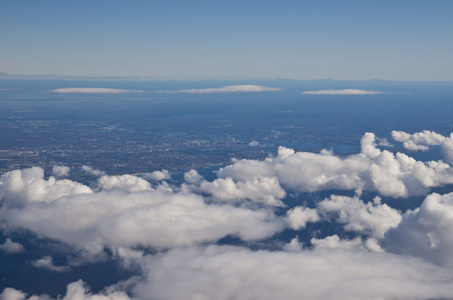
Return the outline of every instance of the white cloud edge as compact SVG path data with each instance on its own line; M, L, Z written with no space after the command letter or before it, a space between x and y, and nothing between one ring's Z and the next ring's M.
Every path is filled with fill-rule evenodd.
M325 90L309 91L305 91L300 94L313 95L366 95L379 94L383 94L386 92L378 91L372 91L356 89L342 89L338 90Z
M254 85L230 85L219 88L215 88L195 89L187 89L171 91L165 91L161 90L156 92L161 93L179 93L200 94L220 93L243 92L261 92L278 91L282 91L282 88L277 88L264 86Z
M54 89L49 91L53 93L64 94L115 94L134 93L142 93L145 91L137 90L136 90L114 89L110 88L60 88L58 89Z

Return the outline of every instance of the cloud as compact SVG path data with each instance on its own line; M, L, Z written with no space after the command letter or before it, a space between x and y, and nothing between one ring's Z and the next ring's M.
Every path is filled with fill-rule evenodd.
M320 218L318 214L316 209L307 208L305 207L298 206L288 211L287 212L287 220L290 228L291 228L295 230L299 230L306 227L306 224L310 222L316 222L320 220Z
M130 300L134 300L134 298L130 298L125 292L115 290L115 287L110 287L105 290L94 295L82 280L78 280L67 285L66 295L57 297L57 299L66 300ZM0 300L52 300L52 298L46 294L40 295L33 295L28 298L26 294L21 291L17 290L13 288L5 288L0 295Z
M211 182L204 180L201 181L196 185L189 186L193 191L209 194L215 199L223 201L236 202L242 202L246 199L256 203L261 203L266 205L283 207L284 205L281 199L285 197L286 194L280 185L278 179L274 177L266 177L258 176L242 181L235 181L231 178L218 178Z
M392 137L395 141L402 142L405 149L409 150L418 151L425 151L429 150L429 146L434 146L441 145L446 138L445 136L436 133L432 131L425 130L414 134L409 134L405 132L401 131L392 131L391 133Z
M326 215L333 214L337 216L337 222L344 224L346 230L360 233L368 235L374 238L382 238L387 230L397 227L402 218L400 212L390 207L386 204L382 204L380 198L376 197L373 203L371 202L365 203L356 197L349 197L345 196L331 195L330 198L321 201L317 206L320 213Z
M162 169L164 170L159 171L155 171L151 173L148 173L142 174L142 177L148 180L159 181L171 179L171 176L168 170Z
M6 239L5 243L1 244L0 245L0 250L1 250L6 253L11 254L16 253L20 253L25 251L25 249L22 244L15 242L13 242L10 238L6 238Z
M82 171L86 172L94 176L104 176L106 173L104 171L97 169L93 169L92 167L85 165L83 165L81 169L82 169Z
M225 246L211 246L176 249L153 256L145 256L136 262L142 267L146 278L134 287L132 294L139 299L145 299L151 295L158 299L301 299L301 295L304 299L408 299L449 298L453 292L452 275L447 269L422 262L417 259L377 252L341 249L321 249L286 252L282 251L252 251L245 248Z
M384 239L381 243L384 249L395 253L418 256L438 264L453 267L453 193L446 194L442 195L434 193L427 196L420 207L406 212L399 226L387 232Z
M427 194L430 188L453 183L453 169L447 164L441 161L431 161L427 162L417 161L413 158L403 153L394 153L377 148L376 139L374 133L365 133L361 140L361 153L343 157L339 157L328 151L321 151L321 153L299 152L281 146L276 157L270 157L263 160L233 160L232 164L218 171L216 175L220 178L232 178L235 182L246 181L257 176L273 178L277 178L283 188L307 192L336 189L345 190L356 190L359 194L362 190L375 191L382 195L396 198ZM453 145L451 151L453 158Z
M255 147L259 146L259 142L255 141L251 141L249 144L249 146L254 147Z
M356 89L343 89L339 90L327 90L309 91L305 91L301 93L303 94L316 95L363 95L382 94L386 92L376 91L371 91Z
M5 229L25 229L38 235L60 241L73 246L95 251L102 251L103 247L136 247L140 246L159 249L180 246L187 246L209 241L214 242L226 236L236 236L244 240L255 240L269 237L284 228L284 221L274 215L271 210L261 209L256 210L225 205L206 204L202 196L188 192L173 192L167 189L153 189L146 180L131 175L113 176L104 176L98 179L97 187L93 190L83 185L67 180L56 181L52 176L47 180L43 180L43 170L38 168L10 172L3 175L0 184L0 193L3 203L8 203L0 209L0 219Z
M64 177L68 176L70 172L70 168L66 166L53 166L52 172L54 176L59 177Z
M186 93L199 94L220 93L243 92L261 92L278 91L282 91L282 89L278 88L262 86L254 85L231 85L218 88L196 89L190 89L171 91L157 91L160 93Z
M50 271L61 273L62 272L66 272L70 271L70 267L66 266L55 266L53 263L53 258L50 256L46 256L42 258L32 262L32 265L38 268L42 268L46 269Z
M110 88L61 88L59 89L54 89L49 92L63 94L71 94L75 93L80 94L114 94L135 93L141 93L145 91L135 90L114 89Z

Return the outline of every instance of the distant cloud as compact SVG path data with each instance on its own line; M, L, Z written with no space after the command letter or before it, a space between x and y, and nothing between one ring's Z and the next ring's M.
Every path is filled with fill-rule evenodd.
M69 271L71 269L67 266L55 266L53 263L53 258L50 256L46 256L42 258L32 262L32 265L39 268L43 268L48 270L51 271L60 273Z
M63 177L68 176L70 172L70 168L66 166L53 166L52 173L54 176L59 177Z
M61 88L59 89L54 89L49 92L55 93L66 94L78 93L83 94L113 94L134 93L140 93L145 91L135 90L114 89L108 88Z
M270 87L254 85L231 85L218 88L196 89L188 89L172 91L157 91L160 93L189 93L197 94L220 93L243 92L257 92L280 91L283 89Z
M328 90L308 91L302 92L302 94L319 95L362 95L381 94L385 92L377 91L371 91L355 89L342 89L340 90Z
M0 250L10 254L15 253L19 253L25 251L25 248L20 243L14 242L9 238L7 238L5 242L6 243L0 244Z

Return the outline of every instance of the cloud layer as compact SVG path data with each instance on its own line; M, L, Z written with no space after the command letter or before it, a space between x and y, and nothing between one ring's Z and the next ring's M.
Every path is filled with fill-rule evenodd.
M195 89L190 89L171 91L159 91L159 93L183 93L202 94L217 93L248 92L265 92L276 91L280 91L283 89L278 88L262 86L254 85L231 85L218 88Z
M40 238L52 239L70 249L65 263L55 264L52 256L46 255L26 263L49 272L70 272L83 263L91 263L108 257L124 268L138 272L136 276L108 287L97 293L92 293L82 280L68 283L66 294L58 299L102 299L301 299L428 299L448 299L453 293L453 193L430 194L430 188L453 184L452 166L442 161L418 161L406 154L379 149L374 133L365 133L361 140L361 153L341 157L325 150L320 153L297 152L282 146L276 155L262 160L236 160L217 172L217 178L209 181L194 170L185 173L183 182L173 181L168 171L163 170L136 176L128 174L113 176L86 166L85 171L96 176L89 186L74 181L46 176L42 168L36 167L8 172L0 176L0 227L6 239L0 246L6 256L28 251L20 244L14 241L16 232L23 230ZM396 141L404 143L410 141L416 145L441 146L445 160L453 156L452 138L424 131L412 134L402 132L392 133ZM0 300L50 300L48 295L29 296L13 287L7 287L0 293ZM386 203L383 196L392 198L396 203L414 195L423 196L421 205L402 212ZM325 191L329 195L308 205L303 192ZM65 175L69 169L57 167L52 172L56 175ZM356 191L354 196L338 195L339 190ZM234 246L217 243L231 238L236 241Z
M114 94L135 93L140 93L144 91L136 90L112 89L113 88L61 88L59 89L54 89L49 92L63 94L74 94L72 93L81 94Z
M310 91L306 91L302 92L302 94L315 95L364 95L381 94L385 92L377 91L371 91L356 89L342 89L340 90L324 90Z

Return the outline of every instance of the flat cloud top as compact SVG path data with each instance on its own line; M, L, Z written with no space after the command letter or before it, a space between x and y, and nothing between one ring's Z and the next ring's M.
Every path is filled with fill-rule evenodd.
M112 89L113 88L61 88L59 89L54 89L49 92L55 93L66 94L78 93L83 94L113 94L134 93L139 93L144 91L136 90Z
M342 89L340 90L328 90L308 91L302 92L302 94L319 95L362 95L381 94L385 92L377 91L371 91L356 89Z
M157 91L160 93L189 93L198 94L219 93L242 92L259 92L276 91L280 91L283 89L270 87L254 85L231 85L218 88L195 89L188 89L172 91Z

